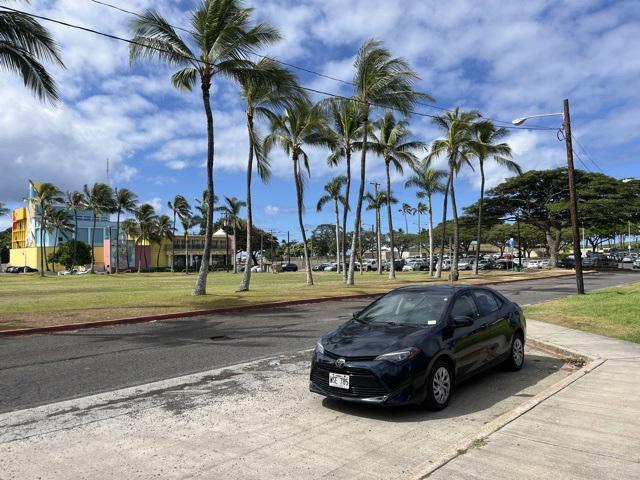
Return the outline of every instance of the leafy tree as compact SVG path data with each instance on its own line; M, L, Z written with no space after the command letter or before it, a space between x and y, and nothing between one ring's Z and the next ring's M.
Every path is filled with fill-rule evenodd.
M318 256L325 256L333 255L336 251L336 247L339 248L335 241L335 225L325 224L321 224L314 229L311 236L311 245L313 253Z
M335 222L335 236L337 269L338 273L340 273L340 231L339 208L339 204L346 205L346 199L342 194L342 189L348 179L344 176L337 176L328 182L324 187L325 194L319 199L316 208L319 213L325 205L330 202L334 202Z
M154 57L172 66L182 68L171 77L172 83L177 89L191 91L199 79L207 122L208 149L207 154L207 184L208 200L203 258L193 295L205 295L211 248L214 202L213 170L214 166L214 144L213 115L210 100L210 89L215 78L223 76L239 81L251 78L257 82L266 79L252 68L252 62L247 59L255 50L279 40L280 36L277 30L265 23L251 25L250 21L253 9L243 7L239 0L202 0L191 14L191 31L182 39L168 21L154 11L148 11L133 23L133 42L130 47L131 62Z
M196 225L190 211L189 210L186 214L180 217L180 220L183 231L183 236L185 248L185 274L189 274L189 256L188 239L189 231L192 227Z
M429 218L429 269L430 275L433 275L433 257L434 253L433 236L433 217L432 198L435 193L445 193L445 187L441 182L447 175L445 171L432 168L430 159L426 158L414 166L414 174L405 182L405 188L414 187L417 189L416 196L419 198L427 198L427 203L426 207Z
M189 217L189 224L191 223L190 216L191 218L190 205L184 196L180 195L176 195L172 201L169 201L167 205L173 214L172 229L174 236L177 230L176 227L176 218L181 219ZM175 245L172 241L171 262L170 268L172 273L174 272L175 254Z
M135 213L138 203L138 199L135 193L128 189L124 188L118 189L116 187L114 199L115 203L114 209L117 215L116 238L116 257L115 274L119 273L120 237L120 218L122 213Z
M414 208L409 204L405 202L398 211L403 214L405 223L405 232L409 233L408 220L407 215L414 215L416 212Z
M520 175L523 172L518 164L511 160L511 147L506 143L500 141L507 136L508 130L503 127L497 128L490 119L478 122L474 125L474 129L476 136L476 140L473 144L474 154L478 161L481 179L480 198L478 204L477 231L476 258L474 265L474 274L478 273L479 260L480 256L482 225L482 209L484 197L485 183L484 163L488 160L492 160L509 171Z
M136 234L136 239L135 244L150 244L153 236L156 223L158 218L153 207L148 204L143 204L136 210L135 215L136 229L132 232ZM146 256L147 249L143 249L145 264L148 271L150 267L149 260ZM138 263L138 273L141 273L142 264L141 259L137 259Z
M42 63L44 61L51 62L64 68L58 45L47 30L37 22L37 20L29 15L12 11L0 10L0 67L6 70L12 71L20 76L25 86L31 90L39 100L56 104L59 100L59 93L56 83L47 71Z
M58 208L51 211L49 215L49 221L48 223L51 229L54 234L53 255L55 255L60 232L66 239L68 233L72 232L74 228L70 214L65 210L61 208ZM55 263L51 266L55 273Z
M0 231L0 263L8 263L10 258L11 236L11 226L3 231Z
M313 106L307 101L300 101L295 107L286 109L283 115L271 117L271 133L265 138L265 147L269 152L275 144L291 157L293 166L293 174L296 190L298 222L301 233L305 260L307 285L313 285L313 279L307 243L307 239L303 221L305 172L310 176L309 158L304 148L308 146L332 146L332 139L326 127L326 119L318 106Z
M91 238L92 260L90 269L90 273L95 273L95 234L97 217L104 214L113 212L116 208L113 189L108 185L103 183L95 183L90 189L85 183L84 190L85 208L92 212L93 224Z
M503 255L510 239L516 237L515 225L508 223L499 223L501 224L496 224L486 231L484 235L486 242L498 248L501 256Z
M414 247L418 244L418 235L400 231L395 232L396 241L395 246L397 250L399 257L402 258L403 253L408 250Z
M77 218L78 210L85 208L86 201L85 201L83 193L79 191L67 191L65 199L65 207L68 211L73 212L74 224L73 233L74 231L73 240L77 241L78 225ZM77 264L74 259L73 266ZM74 244L75 247L77 244Z
M255 159L257 173L263 182L267 182L270 178L271 170L268 158L265 153L254 124L255 119L270 118L283 108L294 106L296 102L307 99L306 93L300 86L295 76L276 61L267 57L263 58L250 66L257 75L249 75L239 79L242 96L246 102L247 127L249 143L249 152L247 164L246 183L246 205L247 209L246 222L248 226L244 232L253 232L252 202L251 195L252 177ZM245 268L238 292L248 291L250 286L251 268ZM253 258L252 235L246 235L245 240L247 255ZM256 81L256 78L269 80Z
M69 270L78 265L86 265L91 263L92 259L92 254L91 247L87 244L81 241L73 240L68 240L61 243L58 249L49 256L49 261L53 264L61 264L68 270Z
M155 223L152 227L152 231L151 240L155 241L158 245L158 250L157 254L156 267L159 267L160 259L161 248L162 242L165 238L171 240L173 246L173 226L171 220L169 216L163 214L158 217L155 221Z
M463 253L468 254L472 244L475 240L476 236L476 221L475 217L468 215L463 215L459 217L457 226L458 228L458 243L457 247L458 253ZM451 220L446 222L446 228L442 229L442 224L437 225L434 230L434 235L444 235L445 238L452 238L455 232L456 228L455 222ZM456 254L456 246L455 242L452 242L453 249L452 254Z
M459 237L458 217L454 185L455 176L466 166L472 167L470 159L473 152L474 142L472 138L473 124L481 115L476 110L462 111L457 107L452 111L448 111L433 119L434 124L441 130L444 136L436 140L432 143L427 159L432 160L442 156L446 157L449 170L444 196L442 224L446 223L448 194L450 194L452 206L453 220L453 256L451 264L451 277L454 281L458 279L458 264L457 266ZM443 255L440 255L438 263L437 276L441 275ZM445 241L445 231L441 230L441 251L444 251Z
M407 115L415 103L420 98L432 98L427 95L416 92L413 85L419 78L411 68L406 60L402 58L394 58L379 40L367 40L357 53L355 61L354 90L353 101L358 103L361 109L362 131L362 140L359 145L361 150L360 173L360 181L356 206L351 246L351 252L356 251L360 230L362 207L365 192L366 176L366 156L368 149L369 120L372 106L393 109ZM350 260L347 281L349 285L354 285L355 256L352 254Z
M216 209L225 213L225 220L226 226L231 226L234 242L234 244L237 240L237 236L236 231L238 226L241 222L240 217L240 212L242 208L246 206L245 202L240 200L235 197L225 197L226 204ZM234 273L238 273L237 266L237 245L235 246L233 258L233 265ZM250 267L249 263L248 261L246 267Z

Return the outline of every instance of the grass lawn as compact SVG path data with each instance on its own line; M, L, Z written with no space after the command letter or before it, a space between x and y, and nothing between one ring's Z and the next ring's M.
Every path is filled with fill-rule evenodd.
M399 272L396 281L388 281L387 274L380 276L373 272L368 272L363 275L357 274L355 287L346 287L336 272L314 272L315 286L306 287L304 273L252 274L251 292L234 293L241 279L240 274L217 272L209 275L207 296L192 297L191 292L196 278L195 274L186 275L182 273L135 273L116 275L95 275L48 277L42 278L37 275L0 275L0 330L7 329L123 318L137 316L244 305L267 302L369 293L382 293L403 285L431 281L427 272ZM462 272L463 279L473 283L499 279L510 280L518 278L543 276L566 273L566 271L521 273L489 271L474 277L471 272Z
M525 313L528 317L576 329L630 341L640 343L640 283L633 284L590 292L582 296L576 295L531 306L525 308Z

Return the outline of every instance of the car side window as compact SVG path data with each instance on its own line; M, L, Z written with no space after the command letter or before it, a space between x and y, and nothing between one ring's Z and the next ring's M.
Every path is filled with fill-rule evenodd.
M475 291L473 292L480 315L483 316L488 315L496 311L500 308L500 304L495 297L491 292L485 291L479 290L481 291Z
M455 302L452 308L451 317L462 316L467 316L476 319L478 316L478 311L475 303L472 297L468 293L464 293L456 298Z

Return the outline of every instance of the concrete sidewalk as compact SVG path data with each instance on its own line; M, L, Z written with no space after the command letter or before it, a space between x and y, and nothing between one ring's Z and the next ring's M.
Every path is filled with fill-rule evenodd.
M442 479L538 479L547 478L570 479L623 479L640 478L640 345L539 322L529 321L529 336L560 347L603 361L591 371L482 441L476 441L472 447L432 473L418 478ZM429 472L429 464L425 463L425 472Z

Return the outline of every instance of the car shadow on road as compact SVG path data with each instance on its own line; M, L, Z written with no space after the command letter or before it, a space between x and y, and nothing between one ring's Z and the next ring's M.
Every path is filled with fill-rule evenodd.
M432 412L420 406L384 407L350 402L329 398L325 398L322 403L325 408L346 414L386 422L417 422L433 419L455 418L475 413L489 408L500 402L509 399L515 403L522 403L544 388L526 390L542 381L563 367L565 362L558 358L533 354L529 354L522 370L518 372L511 372L499 366L482 373L475 377L457 386L448 407L444 410L439 412ZM519 401L514 401L513 397L519 397ZM505 411L511 408L505 405Z

